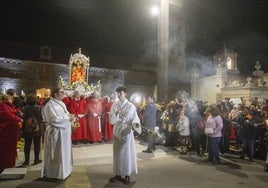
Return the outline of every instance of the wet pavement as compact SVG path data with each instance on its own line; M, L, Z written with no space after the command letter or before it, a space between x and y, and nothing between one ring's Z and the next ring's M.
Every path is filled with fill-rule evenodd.
M131 181L130 185L126 185L121 182L109 183L108 181L112 176L112 143L81 144L73 145L74 169L70 177L63 181L52 179L40 179L40 170L41 164L36 165L32 165L33 161L31 161L26 174L24 178L20 179L6 180L0 180L0 187L3 188L32 188L36 187L40 188L44 187L48 188L79 187L83 188L91 187L95 188L108 187L129 187L146 188L151 187L155 188L172 187L197 187L204 188L215 187L219 188L224 187L232 188L239 187L267 187L268 183L268 173L263 171L264 160L256 160L252 162L240 159L238 155L228 154L221 156L221 165L213 165L207 162L205 157L199 157L190 151L185 155L180 155L178 151L174 150L169 150L165 147L161 145L157 145L155 153L150 154L141 152L146 148L146 144L140 140L136 140L136 147L139 173L135 175L131 175ZM24 159L22 150L18 152L17 166L21 165Z

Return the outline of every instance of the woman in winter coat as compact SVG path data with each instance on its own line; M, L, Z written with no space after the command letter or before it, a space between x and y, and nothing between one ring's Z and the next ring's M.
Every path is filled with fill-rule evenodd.
M4 169L8 168L12 168L15 167L16 163L17 151L17 145L19 129L21 128L22 122L22 118L17 115L17 110L12 103L14 98L15 93L13 95L8 92L4 95L2 97L2 102L0 102L0 174Z
M212 164L220 164L220 151L219 146L220 148L220 143L222 136L223 122L220 112L216 106L210 106L208 110L209 115L206 122L206 128L211 128L212 130L212 132L208 134L208 160L212 162Z

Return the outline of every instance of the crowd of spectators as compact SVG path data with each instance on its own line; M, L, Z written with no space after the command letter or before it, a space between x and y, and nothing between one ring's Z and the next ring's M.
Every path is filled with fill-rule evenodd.
M268 118L265 115L265 109L267 108L267 104L252 104L248 106L244 104L234 104L231 102L225 102L221 101L216 104L209 104L206 102L187 99L187 100L178 98L167 103L158 104L158 111L161 115L157 120L160 131L165 137L165 145L170 150L175 149L179 150L181 154L185 154L189 151L195 151L197 156L204 157L205 152L206 153L210 154L211 148L210 144L211 137L218 137L217 145L220 153L223 155L227 152L234 152L239 155L241 159L248 157L249 161L253 161L253 157L264 158L266 154L265 135L267 122L264 121ZM210 125L211 120L210 115L214 119L218 119L212 133L205 134L204 129ZM182 125L187 127L187 123L182 123L180 119L189 119L189 135L186 136L182 134L184 131ZM138 110L141 115L143 110ZM219 125L222 128L218 129ZM212 136L217 132L217 135ZM215 116L212 114L216 112ZM209 160L213 161L210 157ZM185 148L187 145L187 151ZM220 163L217 160L216 163Z
M219 152L223 155L227 152L236 151L243 160L247 156L250 162L256 157L263 158L266 154L268 144L265 144L265 133L267 133L267 104L261 104L253 103L247 107L245 104L234 104L231 102L225 102L221 101L216 104L208 104L207 102L178 97L174 100L164 103L156 103L157 110L156 115L156 126L161 139L155 139L156 144L162 144L170 150L177 150L182 154L187 154L188 151L195 152L197 156L204 157L207 152L209 155L209 160L216 164L220 163L219 158ZM108 121L110 108L115 100L114 93L108 96L102 98L94 93L90 97L85 98L77 93L74 94L80 97L70 96L66 97L63 101L71 112L75 114L80 121L81 127L72 136L73 144L82 143L84 144L98 142L112 142L112 127ZM12 104L12 111L16 116L17 120L14 125L16 124L18 133L16 139L18 140L20 135L23 119L26 119L23 115L24 107L28 105L26 96L12 96L12 100L8 101ZM144 100L141 104L135 104L142 123L144 110L147 104ZM32 139L25 139L29 141L27 145L28 150L25 150L25 165L29 164L29 145ZM46 99L37 99L34 104L42 107ZM209 126L215 126L212 133L205 134L205 128L209 128ZM39 150L37 146L36 151L35 165L42 161L38 158ZM7 103L7 95L1 95L1 103ZM43 133L44 129L37 134L39 140ZM75 109L77 105L83 105L83 110L80 108ZM96 132L90 132L93 125ZM4 126L1 125L0 129L3 133ZM214 151L217 145L218 150ZM15 165L13 161L11 165Z

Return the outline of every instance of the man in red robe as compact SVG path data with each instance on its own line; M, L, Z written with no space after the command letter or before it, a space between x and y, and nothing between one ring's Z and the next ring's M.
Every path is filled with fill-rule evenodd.
M88 141L91 143L97 142L101 142L102 140L101 118L103 107L102 103L103 103L102 99L99 99L98 97L98 93L96 92L94 92L91 97L90 97L86 99L87 105L87 117L88 135Z
M66 95L65 95L63 99L62 100L66 106L69 112L70 102L70 97Z
M113 92L110 96L109 95L105 101L104 106L104 111L105 115L104 120L104 137L105 141L112 141L113 135L113 126L111 125L109 120L110 112L111 107L114 102L115 98L115 94Z
M87 137L88 137L87 132L87 128L86 115L85 117L86 111L86 102L79 92L80 91L75 91L74 96L71 100L70 98L69 109L70 113L75 115L80 125L75 132L72 133L72 140L75 145L79 142L86 143Z

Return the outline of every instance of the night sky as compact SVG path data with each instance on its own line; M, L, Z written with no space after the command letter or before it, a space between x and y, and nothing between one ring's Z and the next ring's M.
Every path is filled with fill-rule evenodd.
M156 0L35 0L33 1L23 0L12 1L1 1L1 11L0 15L1 19L0 41L6 41L23 42L40 45L45 45L70 49L77 49L80 47L85 50L100 53L136 57L144 57L149 58L155 56L156 52L157 28L157 18L149 15L149 7ZM187 59L200 58L208 59L225 47L238 53L238 65L241 73L248 73L252 71L256 61L260 61L263 70L268 71L268 0L186 0L184 6L181 11L186 21L186 49Z

